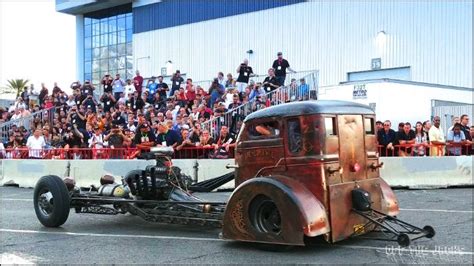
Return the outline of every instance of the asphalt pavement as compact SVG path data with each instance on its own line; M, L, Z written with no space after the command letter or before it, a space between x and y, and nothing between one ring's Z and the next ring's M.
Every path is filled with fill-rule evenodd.
M72 210L68 220L61 228L45 228L37 221L33 207L33 189L6 187L0 187L0 264L17 263L90 264L94 263L115 264L129 263L152 264L303 264L406 263L438 263L473 264L473 199L474 189L470 188L425 190L395 190L402 209L399 218L419 226L432 225L436 231L436 236L432 239L421 239L414 241L409 248L401 248L394 242L370 240L355 238L332 244L317 240L304 247L298 247L286 252L271 252L259 250L252 244L220 240L218 236L220 229L149 223L129 214L113 216L86 214L77 214ZM231 193L202 193L198 196L208 200L226 200Z

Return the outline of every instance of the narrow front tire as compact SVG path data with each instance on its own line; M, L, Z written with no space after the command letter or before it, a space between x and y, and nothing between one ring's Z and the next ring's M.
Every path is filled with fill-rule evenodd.
M40 179L35 186L34 193L34 207L37 218L45 227L58 227L64 224L68 217L70 209L70 198L68 190L63 180L57 176L51 175L40 177Z

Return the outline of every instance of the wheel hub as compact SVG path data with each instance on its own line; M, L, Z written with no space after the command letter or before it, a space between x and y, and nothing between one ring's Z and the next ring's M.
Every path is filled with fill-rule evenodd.
M256 215L256 224L259 230L264 232L273 233L277 234L281 232L281 219L280 214L274 202L270 200L266 201L263 201L258 208Z
M48 192L41 193L38 198L38 202L39 208L43 215L48 216L53 212L53 196L51 192L47 191Z

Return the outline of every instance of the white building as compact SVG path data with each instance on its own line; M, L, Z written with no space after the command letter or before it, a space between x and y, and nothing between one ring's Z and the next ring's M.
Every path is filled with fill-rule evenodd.
M344 81L379 78L383 77L454 86L473 88L472 19L473 1L336 1L268 0L264 1L244 0L165 0L161 1L139 0L100 1L96 0L77 1L57 0L57 11L77 15L79 79L92 79L96 84L105 72L121 72L130 78L137 67L144 76L160 75L163 67L179 69L196 80L208 80L216 76L217 71L234 73L241 60L247 56L256 73L265 74L275 58L278 51L282 51L294 70L319 70L321 86L337 84Z
M228 0L215 1L211 0L126 0L110 1L90 0L78 1L56 0L57 11L77 15L77 35L78 79L91 79L96 85L107 71L131 78L137 68L146 77L169 74L178 69L196 81L209 80L215 77L219 71L235 74L236 68L244 58L248 58L255 73L265 75L277 54L280 50L296 71L319 70L320 99L339 99L354 100L370 104L376 108L379 118L413 122L427 119L434 114L433 108L444 102L473 104L473 1L378 1ZM353 99L353 88L364 83L368 96L364 99ZM385 82L379 80L386 78L399 81Z

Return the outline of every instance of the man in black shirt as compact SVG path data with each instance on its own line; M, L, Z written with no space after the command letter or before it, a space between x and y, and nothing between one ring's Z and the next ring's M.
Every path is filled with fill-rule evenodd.
M391 128L391 122L387 119L383 124L383 129L377 132L377 136L378 144L382 146L380 151L380 155L383 156L395 156L396 154L394 145L398 145L398 141L396 132L392 129Z
M143 124L139 126L137 134L135 136L133 141L135 145L142 145L141 148L145 147L151 147L155 145L156 138L155 137L148 124Z
M243 63L241 63L237 69L237 73L239 73L236 84L239 94L242 94L247 86L249 81L249 78L254 75L252 68L248 64L248 59L244 59Z
M69 118L68 120L69 120L72 126L77 125L77 127L81 129L85 129L86 125L86 118L84 112L80 111L79 111L77 106L73 106L68 114Z
M415 144L415 137L416 139L415 133L411 128L411 124L408 122L406 122L403 127L402 131L397 132L397 138L400 145L402 145L400 148L399 155L402 156L406 156L410 155L412 150L411 145L411 144Z
M286 69L294 73L296 72L290 68L289 62L285 59L283 58L282 53L283 52L278 52L277 55L278 58L273 62L272 67L275 71L275 75L279 82L279 84L284 85L284 82L286 78Z
M173 75L171 79L172 85L170 95L170 97L174 96L175 91L179 91L180 87L181 87L181 83L185 81L184 80L182 76L181 78L180 70L177 70L175 74Z
M275 75L275 72L273 68L270 68L268 71L268 75L263 82L263 86L266 93L273 91L280 87L281 85L279 81Z
M101 96L100 100L103 104L104 108L104 112L109 112L111 108L111 107L115 106L116 100L111 92L107 92L109 93L105 93Z
M169 89L168 85L167 84L163 82L163 76L158 76L158 86L157 84L158 91L159 96L160 94L160 99L163 101L167 99L167 92Z

